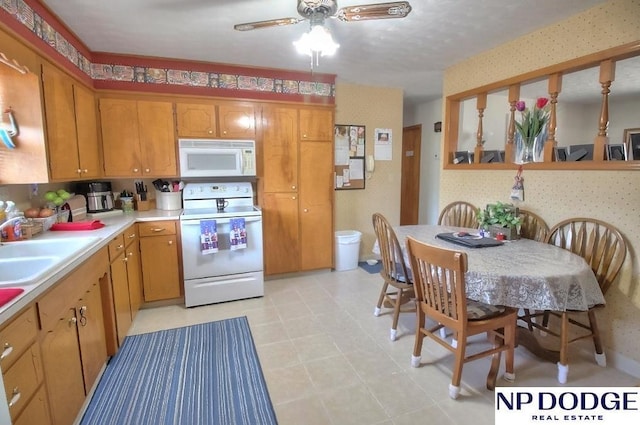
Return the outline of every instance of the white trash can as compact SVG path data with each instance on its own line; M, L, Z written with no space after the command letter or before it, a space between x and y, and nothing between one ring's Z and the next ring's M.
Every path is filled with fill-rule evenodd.
M342 271L356 269L358 266L359 251L362 232L353 230L335 231L335 271Z

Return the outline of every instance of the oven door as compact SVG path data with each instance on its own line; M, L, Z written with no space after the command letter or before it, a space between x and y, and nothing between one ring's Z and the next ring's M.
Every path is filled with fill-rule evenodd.
M184 219L180 221L181 229L183 265L185 280L198 279L261 271L263 270L262 216L257 216L244 217L247 240L247 248L235 250L230 250L230 218L216 218L206 219L216 221L218 241L218 252L204 255L201 250L201 219Z

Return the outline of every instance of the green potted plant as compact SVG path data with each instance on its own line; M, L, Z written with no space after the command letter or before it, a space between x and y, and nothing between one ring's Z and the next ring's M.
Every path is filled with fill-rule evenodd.
M517 239L518 233L518 227L521 223L518 210L514 205L497 202L493 204L489 204L483 209L478 208L477 217L479 227L487 231L494 237L499 233L504 234L505 238L509 240Z

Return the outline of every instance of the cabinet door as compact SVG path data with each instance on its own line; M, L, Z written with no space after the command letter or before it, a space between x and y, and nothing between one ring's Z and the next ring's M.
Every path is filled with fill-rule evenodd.
M300 149L300 254L300 269L305 270L332 267L333 263L333 248L334 244L333 223L333 144L329 142L302 142Z
M114 99L105 98L100 100L99 104L101 123L103 151L104 171L106 177L122 177L141 176L141 156L136 102L132 100Z
M263 137L263 176L264 192L294 192L298 190L298 110L294 108L271 106L266 106L262 113Z
M220 132L220 137L231 139L255 139L255 112L253 106L234 103L225 103L218 105L218 112Z
M142 173L143 177L160 176L178 176L176 154L177 148L172 103L167 102L137 101L138 111L140 146L142 157Z
M96 282L85 294L79 301L76 307L78 319L78 330L82 364L84 380L85 393L88 394L96 380L102 367L105 363L107 359L107 352L104 322L99 282Z
M111 273L113 297L118 344L121 345L131 325L132 321L129 293L127 266L126 267L127 258L124 252L112 261L111 266Z
M21 414L14 423L14 425L49 425L51 424L45 386L41 386L38 392L34 396Z
M318 140L329 141L333 140L333 133L334 129L333 122L333 110L317 108L305 108L300 110L299 114L300 120L300 140Z
M100 167L100 152L98 138L97 112L96 108L95 97L91 91L81 86L76 84L74 88L75 113L76 119L77 143L79 159L80 178L96 178L102 175Z
M42 355L45 378L53 425L69 425L74 421L85 399L85 393L83 381L82 368L77 332L75 310L71 308L65 316L61 318L54 328L45 335L42 341Z
M176 103L176 109L177 131L179 137L184 137L207 138L217 137L217 132L216 109L214 104L196 104Z
M176 235L161 235L163 236L143 237L140 240L140 246L143 282L144 300L148 302L162 300L177 298L181 296L181 282L179 274L177 242Z
M74 102L73 83L72 79L52 65L45 62L42 67L42 71L47 140L49 154L48 156L51 178L56 180L75 179L80 178L79 160L77 143L76 124L74 112Z
M300 247L299 240L298 217L298 198L296 193L264 193L262 207L263 215L264 265L266 275L299 271L299 251Z
M140 255L139 240L137 237L134 242L127 246L125 255L127 256L127 272L129 288L131 317L134 319L143 301L143 293L141 272Z

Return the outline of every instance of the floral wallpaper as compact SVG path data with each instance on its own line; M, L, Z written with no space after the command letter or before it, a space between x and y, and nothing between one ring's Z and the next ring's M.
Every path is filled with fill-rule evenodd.
M335 82L323 82L283 79L268 77L261 77L213 72L192 71L187 69L161 69L143 65L137 66L113 64L93 63L85 56L70 42L23 0L0 0L3 9L45 43L52 47L83 73L95 80L101 80L153 84L160 84L234 90L242 90L265 93L309 95L334 99L335 95Z

